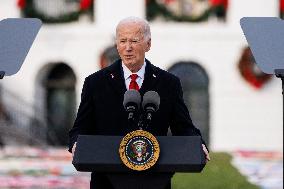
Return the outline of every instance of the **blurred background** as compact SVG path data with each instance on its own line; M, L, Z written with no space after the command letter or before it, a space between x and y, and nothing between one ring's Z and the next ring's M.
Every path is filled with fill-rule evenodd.
M205 140L209 146L212 158L201 174L176 174L173 179L173 189L202 188L269 188L278 189L283 188L283 140L281 80L272 75L265 74L257 66L239 24L240 18L250 16L284 17L284 0L278 0L119 0L0 0L0 20L7 18L28 17L40 18L44 23L35 40L21 69L16 75L7 77L0 81L0 188L42 188L79 189L88 188L90 174L76 172L71 163L73 157L67 152L68 132L75 118L85 77L109 65L119 57L115 45L115 27L120 19L130 16L137 16L147 19L150 23L152 35L152 48L145 56L154 64L178 76L181 80L184 93L184 99L188 107L194 123L201 131Z

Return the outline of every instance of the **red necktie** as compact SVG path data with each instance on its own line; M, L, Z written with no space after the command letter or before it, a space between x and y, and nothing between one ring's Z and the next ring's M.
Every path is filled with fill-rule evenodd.
M136 80L138 76L137 74L133 74L129 77L131 77L131 81L129 86L129 90L132 89L139 90L139 87L136 81Z

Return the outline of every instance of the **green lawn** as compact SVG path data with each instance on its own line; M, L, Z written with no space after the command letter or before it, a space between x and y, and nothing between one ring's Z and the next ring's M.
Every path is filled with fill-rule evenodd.
M249 183L244 176L241 175L236 168L232 166L230 162L232 157L226 153L210 153L211 160L205 167L201 173L176 173L172 180L172 188L175 189L258 189L260 188Z

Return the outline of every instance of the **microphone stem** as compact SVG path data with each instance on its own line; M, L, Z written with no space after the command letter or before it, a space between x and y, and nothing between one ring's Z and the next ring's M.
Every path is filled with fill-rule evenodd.
M143 114L141 114L139 118L138 127L139 130L143 130L144 125L143 124Z
M150 122L152 117L152 115L149 111L147 114L147 118L146 118L148 122Z
M150 122L151 122L152 116L151 112L148 112L146 115L145 125L143 126L145 126L144 128L146 131L148 127Z

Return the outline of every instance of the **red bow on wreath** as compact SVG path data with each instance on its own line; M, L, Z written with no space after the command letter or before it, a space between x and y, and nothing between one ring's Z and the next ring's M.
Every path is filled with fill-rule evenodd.
M280 0L280 5L279 3L280 9L280 15L283 20L284 16L284 0Z
M18 0L17 5L20 9L24 9L26 6L26 0Z
M80 3L80 10L84 11L85 10L89 9L92 3L92 0L81 0Z
M283 13L284 13L284 0L280 0L280 12Z
M209 2L212 7L216 7L221 6L225 8L226 10L228 6L228 0L210 0Z

